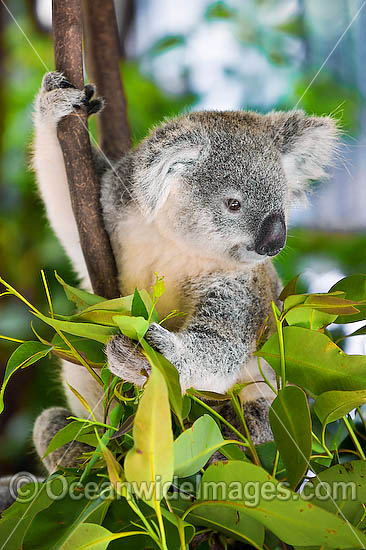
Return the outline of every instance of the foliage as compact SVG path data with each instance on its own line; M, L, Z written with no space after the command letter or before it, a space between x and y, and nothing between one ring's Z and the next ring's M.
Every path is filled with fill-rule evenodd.
M289 283L280 296L282 307L272 302L272 314L263 327L256 354L259 363L258 378L271 387L275 397L269 412L274 441L254 447L243 418L239 385L224 395L190 389L182 400L178 373L170 363L147 344L143 337L151 322L159 322L155 305L165 290L163 278L157 278L152 294L136 289L133 295L108 301L68 285L56 275L67 296L77 307L77 314L65 316L55 314L45 276L44 282L50 313L45 316L4 280L5 294L11 294L22 300L37 318L57 331L51 340L45 340L34 330L37 341L21 342L8 361L1 395L10 377L21 368L29 367L48 353L72 359L76 368L86 368L105 390L105 423L97 422L93 414L87 419L75 418L52 439L46 454L75 439L89 443L95 450L80 457L80 466L55 473L43 482L24 486L33 496L24 503L24 487L17 501L3 514L0 529L7 550L78 549L135 548L186 549L198 533L202 542L199 547L208 548L215 544L227 549L237 540L254 548L278 548L280 544L304 548L364 548L366 543L365 502L366 448L364 430L366 423L362 407L366 402L366 356L348 356L333 340L328 326L339 320L346 324L366 317L366 275L354 275L340 281L326 294L296 294L297 278ZM120 330L134 340L151 364L152 372L143 390L112 376L105 363L104 344ZM230 401L244 430L240 431L218 413L213 402ZM277 388L262 375L261 363L265 359L277 374ZM232 429L232 440L222 436L222 421ZM74 391L86 410L91 411L86 399ZM227 460L213 461L216 450L225 455Z

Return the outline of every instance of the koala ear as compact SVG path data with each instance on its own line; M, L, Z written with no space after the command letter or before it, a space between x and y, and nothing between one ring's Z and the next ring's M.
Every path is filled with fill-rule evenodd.
M283 157L283 163L293 198L297 199L303 197L309 180L317 180L327 176L325 169L329 165L337 147L338 130L334 119L327 117L306 116L303 111L296 111L271 113L267 115L271 125L271 132L275 146L279 149Z
M144 156L135 168L136 180L136 191L137 199L144 213L150 220L154 218L160 209L166 201L173 186L178 185L183 180L183 176L195 162L200 155L202 147L198 145L191 145L188 143L181 143L172 145L162 148L148 159Z

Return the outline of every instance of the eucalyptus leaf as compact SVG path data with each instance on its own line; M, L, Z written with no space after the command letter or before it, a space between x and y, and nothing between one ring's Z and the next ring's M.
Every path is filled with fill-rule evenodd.
M334 391L324 392L316 398L314 405L314 409L319 419L323 424L327 424L343 417L353 409L366 403L366 390L360 390L358 391Z
M53 495L57 496L62 490L63 484L59 481L59 476L55 476L45 483L30 483L22 486L22 494L25 495L25 489L30 496L29 499L14 502L9 508L2 512L2 517L0 521L0 541L3 543L2 550L23 550L23 545L25 537L32 526L36 515L53 504L54 500Z
M286 468L288 480L292 489L296 487L308 469L312 446L311 421L309 408L307 398L304 392L298 386L287 386L278 392L278 394L271 406L269 413L270 422L275 441Z
M159 369L165 380L168 390L170 404L173 411L181 425L183 425L182 410L183 401L182 392L179 380L179 374L177 370L163 355L156 351L142 338L141 343L145 355L151 365Z
M124 464L126 480L134 483L141 489L146 488L153 491L143 500L160 501L166 494L173 477L174 460L173 449L173 437L168 392L165 380L159 369L153 365L151 374L146 385L136 413L133 430L134 446L126 455Z
M135 317L142 317L147 320L149 316L148 311L143 300L142 299L140 294L137 288L135 288L132 304L131 311L131 315Z
M62 446L74 440L79 436L85 435L93 430L91 426L86 423L85 425L78 421L72 421L62 428L54 435L49 444L43 458L47 457L50 453Z
M262 549L263 545L265 532L263 525L254 519L249 517L236 509L227 505L226 503L212 501L206 504L202 504L192 510L188 517L190 522L198 526L204 526L223 534L232 539L246 543L258 549ZM190 502L173 499L171 503L173 510L180 515L189 507Z
M230 461L226 463L215 463L206 470L201 480L199 497L198 501L191 506L192 513L198 513L201 506L216 506L216 501L220 501L220 505L225 506L256 520L275 534L279 539L287 544L302 546L324 546L328 548L347 549L363 549L366 543L366 535L356 528L350 529L349 524L338 516L330 513L309 501L303 501L299 495L286 488L273 478L264 470L256 465L240 461ZM186 518L189 522L190 513ZM244 498L239 498L242 492Z
M36 341L29 341L19 345L9 358L6 368L3 381L0 392L0 414L4 409L4 403L3 399L5 390L10 378L18 369L27 367L35 363L52 351L53 347Z
M366 486L365 482L366 472L366 461L356 460L351 462L336 465L322 471L316 477L311 479L303 488L304 497L309 498L312 503L334 514L338 514L347 519L351 524L356 525L363 515L364 510L363 505L366 501Z
M206 464L209 459L224 443L224 439L218 426L214 419L208 415L203 415L195 421L193 425L182 433L178 437L174 442L174 473L179 477L187 477L196 473Z
M106 344L110 338L118 333L118 329L116 328L109 327L87 323L80 323L67 321L63 321L44 316L45 315L33 313L38 318L55 329L77 336L81 336L88 339L95 340L104 344Z
M55 272L55 276L57 280L63 287L67 298L71 301L75 303L78 307L82 308L101 302L105 301L105 298L99 296L71 286L69 285Z
M293 325L302 327L314 330L317 330L327 326L332 323L337 319L338 314L331 314L306 306L298 306L289 310L286 316L286 320L289 325Z
M289 282L283 289L279 296L279 300L284 301L288 296L292 295L296 295L296 291L298 280L300 276L300 274L299 274L289 281Z
M283 329L286 370L286 374L288 381L310 391L316 395L332 390L357 390L366 389L366 356L348 355L342 350L324 334L300 327L290 326ZM277 373L281 375L278 333L274 333L255 355L262 357L272 366Z
M345 292L345 297L350 300L361 301L365 301L366 299L366 274L354 274L344 278L337 282L328 292L341 291ZM349 323L366 319L366 302L365 305L358 305L357 308L360 312L350 316L339 316L335 322L338 324Z
M142 317L131 317L119 315L113 317L113 320L120 329L122 333L126 336L130 338L138 341L143 338L149 327L149 322Z

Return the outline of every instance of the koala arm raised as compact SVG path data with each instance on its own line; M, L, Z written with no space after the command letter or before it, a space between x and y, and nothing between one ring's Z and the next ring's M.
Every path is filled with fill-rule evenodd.
M75 89L65 78L61 73L47 73L43 79L41 88L36 98L34 112L34 128L33 167L36 173L38 186L47 211L51 225L72 263L74 268L82 280L85 286L90 287L86 266L81 250L78 232L72 209L66 173L62 151L57 136L57 124L60 119L78 109L82 104L87 106L89 115L100 110L103 106L103 101L99 99L91 100L95 90L93 86L89 85L82 90ZM105 169L103 158L94 150L95 164L99 176Z

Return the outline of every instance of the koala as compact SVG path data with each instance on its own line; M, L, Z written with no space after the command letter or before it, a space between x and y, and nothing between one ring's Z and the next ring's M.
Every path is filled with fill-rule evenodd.
M304 198L308 181L324 178L337 141L336 124L332 118L307 116L301 111L259 113L246 111L203 111L188 113L166 121L152 130L140 144L116 162L106 159L99 151L94 151L95 168L100 180L100 205L118 267L120 293L124 295L133 293L135 287L150 289L157 273L165 276L166 292L158 303L159 316L163 319L173 308L185 312L187 316L170 319L164 326L153 322L146 335L146 340L178 369L183 392L190 387L224 393L238 382L255 382L242 389L244 411L254 443L258 444L271 438L267 412L275 394L262 383L254 353L259 330L271 310L271 300L278 301L281 284L271 261L285 246L290 206ZM86 289L91 287L80 246L78 233L71 206L63 157L57 137L57 122L85 104L90 114L103 108L103 101L99 98L93 100L94 88L90 85L83 90L75 89L61 73L47 73L35 103L34 125L35 129L33 165L50 222ZM150 371L149 364L136 345L122 334L111 339L106 349L110 371L122 379L143 386ZM62 374L70 409L74 415L83 416L85 412L66 384L73 386L88 400L98 420L103 420L102 393L86 370L63 361ZM42 413L35 423L34 442L39 455L43 455L52 436L65 424L70 413L67 409L53 408ZM75 464L77 453L82 454L82 444L76 443L48 456L43 463L51 473L58 465L69 466ZM274 383L274 372L263 362L263 369L267 377Z

